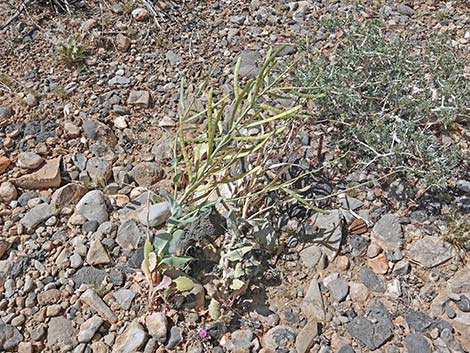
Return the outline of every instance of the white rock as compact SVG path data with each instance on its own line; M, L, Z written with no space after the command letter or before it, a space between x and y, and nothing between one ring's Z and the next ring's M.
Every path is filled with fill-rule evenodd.
M84 195L80 200L76 206L76 212L81 215L85 217L87 220L92 221L94 220L101 224L109 219L106 202L105 196L102 191L96 190L92 190Z
M141 324L135 321L131 323L121 335L119 335L113 347L112 353L129 353L134 352L138 350L143 346L147 339L147 335Z

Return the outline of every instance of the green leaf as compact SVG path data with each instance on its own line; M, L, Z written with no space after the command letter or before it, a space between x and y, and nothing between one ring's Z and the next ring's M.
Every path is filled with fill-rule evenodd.
M216 299L212 298L209 304L208 308L209 314L212 320L217 320L220 318L221 314L221 306L219 302Z
M241 248L231 251L224 255L225 256L223 257L229 261L238 261L242 260L245 254L252 250L253 246L250 245L250 246L241 247Z
M176 267L181 266L192 260L193 260L193 258L188 256L169 256L164 258L160 261L158 266L165 265L172 267Z
M194 287L194 282L188 277L184 276L180 276L174 279L173 278L173 283L175 283L176 287L176 289L183 292L192 290Z
M153 246L156 252L159 257L165 256L168 245L172 238L172 235L169 233L163 232L165 233L160 233L156 235L155 234Z

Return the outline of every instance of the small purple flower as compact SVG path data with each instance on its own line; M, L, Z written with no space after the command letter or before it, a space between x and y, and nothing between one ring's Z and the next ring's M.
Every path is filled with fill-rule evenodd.
M204 338L206 338L208 334L206 330L203 328L201 329L200 329L198 333L199 337Z

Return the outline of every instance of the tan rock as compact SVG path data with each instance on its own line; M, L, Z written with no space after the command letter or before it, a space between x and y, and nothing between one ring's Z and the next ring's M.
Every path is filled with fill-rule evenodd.
M97 294L96 292L91 289L88 289L81 295L80 300L84 303L92 308L104 319L111 323L117 323L117 318L115 314Z
M61 156L47 161L45 165L37 171L28 175L24 175L14 181L16 186L20 187L24 189L45 189L59 187L61 182L60 171L60 166Z
M307 353L313 345L318 334L318 321L312 320L307 323L300 331L297 336L295 345L297 353Z
M12 183L7 181L0 184L0 201L7 202L9 202L16 199L17 197L17 192L16 188Z
M106 250L102 244L99 240L94 240L90 242L90 247L87 254L86 260L88 264L92 265L96 265L107 264L111 262L111 260Z
M131 44L131 40L126 36L122 34L118 34L116 38L116 47L122 52L126 52L129 48Z
M380 254L380 255L368 260L368 264L376 274L385 274L389 271L388 261L384 254Z

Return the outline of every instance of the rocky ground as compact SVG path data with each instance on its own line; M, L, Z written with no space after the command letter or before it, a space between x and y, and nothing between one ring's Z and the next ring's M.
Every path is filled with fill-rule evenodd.
M149 207L148 193L168 190L171 178L171 144L178 115L179 83L184 76L190 93L213 70L210 82L222 93L230 82L235 61L242 55L241 76L249 77L257 67L257 61L270 46L287 45L280 55L288 62L299 55L296 49L308 33L315 33L313 45L328 47L335 39L325 37L317 28L317 18L336 13L351 13L359 19L377 17L383 19L391 31L403 31L418 40L435 32L450 31L455 45L466 48L470 39L469 10L465 0L436 4L432 1L411 1L412 7L391 0L381 5L371 1L188 1L178 4L162 1L162 14L155 23L148 11L136 4L109 1L73 10L73 14L55 13L49 6L30 5L19 16L13 17L20 6L19 0L0 3L0 25L12 21L1 31L0 44L0 351L30 352L256 352L361 352L374 350L393 353L470 352L470 269L466 261L465 243L460 248L441 239L450 228L448 215L457 212L464 217L470 213L470 174L464 170L444 199L421 193L398 179L376 181L379 175L365 174L337 175L328 182L330 201L322 206L329 214L316 214L301 222L291 219L283 230L282 245L263 273L219 320L211 320L206 310L212 283L195 286L176 303L149 301L148 284L140 268L147 221L157 228L168 209L166 202ZM71 40L86 46L81 66L65 65L57 49ZM307 150L321 129L307 126L296 141ZM353 185L358 186L345 195L344 188Z

